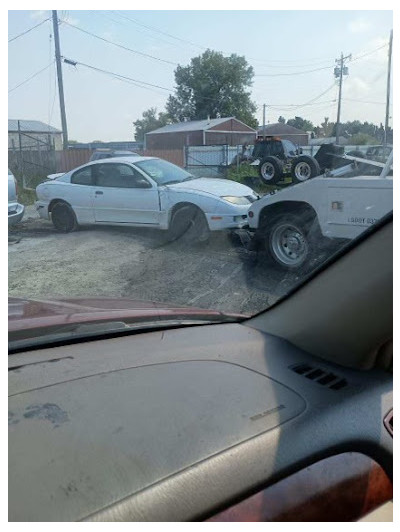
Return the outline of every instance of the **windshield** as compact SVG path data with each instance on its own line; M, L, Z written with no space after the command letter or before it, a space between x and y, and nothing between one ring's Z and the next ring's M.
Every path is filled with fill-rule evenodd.
M392 11L342 10L237 11L233 10L17 10L8 12L8 171L15 176L18 200L8 207L8 272L10 341L30 343L40 338L69 338L112 330L126 331L191 324L243 320L273 306L378 223L393 209L393 166Z
M194 176L186 171L164 160L158 159L151 159L134 163L159 185L166 185L186 181L194 178Z

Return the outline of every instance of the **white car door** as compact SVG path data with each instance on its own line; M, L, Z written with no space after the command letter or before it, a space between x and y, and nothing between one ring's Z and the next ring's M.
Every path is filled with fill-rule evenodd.
M92 166L95 177L94 200L94 209L95 221L99 223L125 223L141 225L159 225L160 211L158 189L138 171L127 163L100 163Z
M55 181L51 184L59 189L55 195L59 195L71 204L77 217L79 223L92 223L94 220L93 206L94 192L94 180L91 166L87 166L76 171L71 174L70 182L66 184Z

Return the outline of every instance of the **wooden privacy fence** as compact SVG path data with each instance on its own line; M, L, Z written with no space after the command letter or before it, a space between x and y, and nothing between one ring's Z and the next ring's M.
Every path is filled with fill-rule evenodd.
M25 188L33 188L50 174L66 172L84 164L88 162L93 150L85 149L71 150L62 150L58 151L50 150L31 150L13 151L9 150L8 155L8 166L14 175L22 180Z
M89 160L94 150L86 149L71 149L67 150L55 151L56 157L56 172L67 172L82 165L86 164Z
M20 178L25 188L34 188L50 174L67 172L88 162L94 150L87 149L69 149L60 151L48 150L27 150L17 151L9 150L8 155L8 166L12 172L16 177ZM184 168L184 152L180 149L172 150L146 150L139 153L145 156L159 157L179 166Z
M184 161L184 153L183 149L169 149L161 150L163 149L153 150L144 150L143 152L139 152L145 156L157 157L168 161L174 164L183 168L185 164Z

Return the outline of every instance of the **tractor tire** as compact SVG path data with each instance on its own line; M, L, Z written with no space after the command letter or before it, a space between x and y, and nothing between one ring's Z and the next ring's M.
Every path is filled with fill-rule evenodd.
M291 174L293 183L301 183L308 180L321 174L320 166L318 162L315 158L306 155L302 155L294 159L292 163Z
M258 169L259 175L263 183L271 185L276 184L282 179L283 175L283 164L281 160L276 157L272 156L267 156L262 159L259 164Z

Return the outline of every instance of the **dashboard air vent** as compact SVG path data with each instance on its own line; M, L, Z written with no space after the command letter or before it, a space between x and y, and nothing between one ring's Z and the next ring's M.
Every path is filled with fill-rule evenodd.
M384 420L384 424L386 428L392 437L393 437L393 410L392 410L385 416Z
M307 364L301 364L299 365L291 366L290 369L296 373L316 382L320 385L328 387L333 390L339 390L347 386L347 380L343 378L325 370L311 366Z

